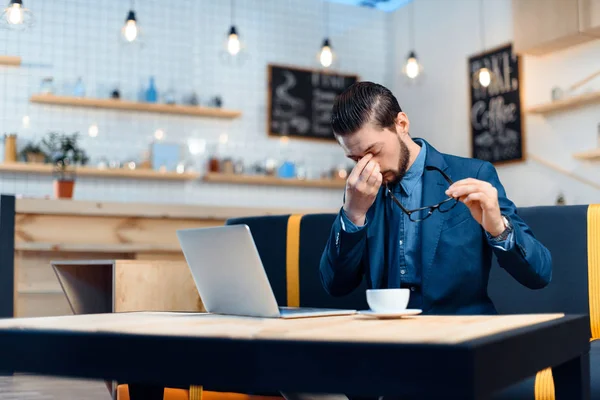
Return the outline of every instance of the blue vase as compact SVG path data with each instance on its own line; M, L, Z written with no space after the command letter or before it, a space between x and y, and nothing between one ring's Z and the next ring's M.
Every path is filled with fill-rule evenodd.
M148 89L146 90L145 97L146 101L151 103L155 103L157 100L157 91L155 86L154 77L150 77L150 81Z
M289 161L284 161L279 168L278 173L279 177L284 178L293 178L296 176L295 165L293 162Z

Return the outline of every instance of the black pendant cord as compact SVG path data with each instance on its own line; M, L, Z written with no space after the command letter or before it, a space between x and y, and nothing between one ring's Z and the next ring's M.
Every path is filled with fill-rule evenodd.
M325 34L325 38L329 40L329 26L328 21L329 9L329 5L327 1L323 1L323 23Z
M485 32L484 11L483 0L480 0L480 8L479 6L480 12L480 34L482 49L482 51L485 51Z
M413 0L413 1L410 7L409 20L409 40L410 50L411 52L415 51L415 43L414 20L415 16L414 9L416 1L417 0Z

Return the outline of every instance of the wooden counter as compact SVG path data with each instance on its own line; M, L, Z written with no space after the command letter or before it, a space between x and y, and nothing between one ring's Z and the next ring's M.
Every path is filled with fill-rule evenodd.
M116 203L64 200L16 199L14 235L15 245L15 316L42 316L71 314L71 310L57 278L50 265L51 260L104 260L108 259L167 260L182 261L183 257L176 235L176 230L182 229L223 225L228 218L248 216L333 212L338 210L324 209L276 209L130 203Z

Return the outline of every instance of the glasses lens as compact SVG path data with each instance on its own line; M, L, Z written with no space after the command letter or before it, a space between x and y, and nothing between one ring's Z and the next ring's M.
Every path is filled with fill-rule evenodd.
M449 198L440 204L439 209L439 211L443 213L451 210L457 205L458 201L458 199Z
M430 216L433 210L430 208L426 208L421 210L417 210L411 213L410 218L412 221L416 222L421 221L425 219Z

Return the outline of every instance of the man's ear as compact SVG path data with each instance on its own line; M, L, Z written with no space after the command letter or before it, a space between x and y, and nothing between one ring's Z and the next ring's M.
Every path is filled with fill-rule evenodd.
M410 123L408 119L408 118L404 112L400 112L397 114L396 121L396 130L398 134L407 134L409 133L409 129Z

